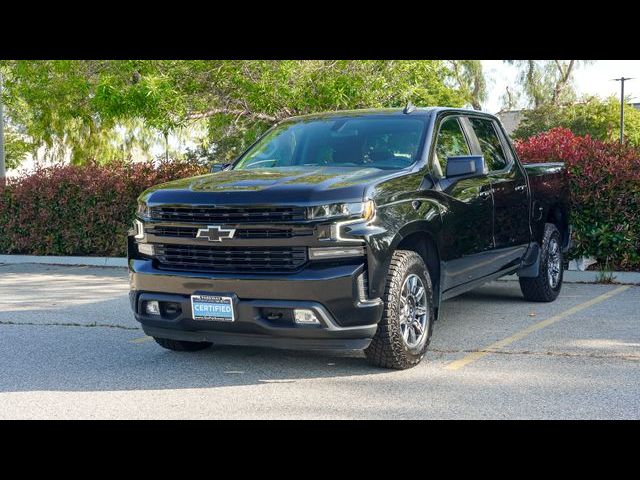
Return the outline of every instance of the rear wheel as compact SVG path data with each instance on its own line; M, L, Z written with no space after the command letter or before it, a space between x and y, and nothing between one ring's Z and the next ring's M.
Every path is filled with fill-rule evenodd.
M405 369L417 365L425 355L431 336L434 316L432 286L428 271L421 257L413 251L398 250L394 253L387 278L384 300L385 306L382 318L372 342L364 352L369 363L386 368Z
M522 277L519 279L521 290L526 300L541 302L550 302L556 299L560 292L562 286L563 276L563 258L561 246L561 237L557 228L554 224L546 223L542 244L539 273L537 277L531 278Z
M212 344L209 342L195 342L176 340L164 338L157 337L153 337L156 342L161 346L169 350L176 351L196 351L204 349L210 347Z

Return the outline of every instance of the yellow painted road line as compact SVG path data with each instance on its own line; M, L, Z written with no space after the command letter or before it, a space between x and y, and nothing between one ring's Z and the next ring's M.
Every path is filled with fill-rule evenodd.
M148 341L153 340L153 337L147 336L143 337L130 340L128 341L131 343L137 343L135 344L142 343Z
M602 302L630 288L630 286L622 286L577 305L565 311L530 326L502 340L496 342L480 350L473 352L458 360L452 362L444 367L448 370L458 370L494 351L505 347L521 339L534 332L553 324L566 317L581 311L594 305Z

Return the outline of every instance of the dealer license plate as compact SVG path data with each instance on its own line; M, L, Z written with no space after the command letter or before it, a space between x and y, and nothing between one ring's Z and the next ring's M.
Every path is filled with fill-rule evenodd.
M192 316L196 320L207 320L232 322L235 320L232 297L228 297L211 295L191 295Z

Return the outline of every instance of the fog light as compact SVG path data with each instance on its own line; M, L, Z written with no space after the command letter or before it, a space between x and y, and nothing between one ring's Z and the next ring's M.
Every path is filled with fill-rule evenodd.
M294 309L294 318L296 323L305 324L318 324L319 322L315 314L312 310L306 309Z
M153 256L155 252L154 247L154 245L145 243L139 243L138 246L138 250L141 254L149 256Z
M157 316L161 315L160 311L159 302L157 301L149 301L145 302L145 312L149 315L157 315Z

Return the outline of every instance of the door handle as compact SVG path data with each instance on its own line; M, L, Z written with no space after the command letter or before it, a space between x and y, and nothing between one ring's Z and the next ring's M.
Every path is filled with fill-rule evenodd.
M525 191L527 187L526 184L522 184L524 185L519 185L514 188L515 191Z
M483 198L490 196L493 192L493 189L488 189L490 190L486 190L479 192L479 196Z

